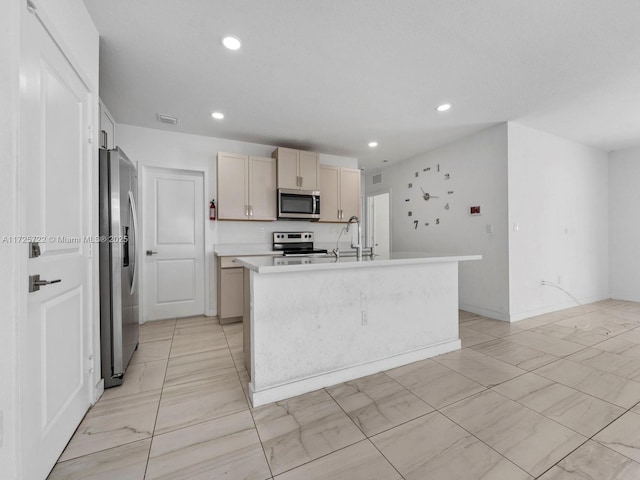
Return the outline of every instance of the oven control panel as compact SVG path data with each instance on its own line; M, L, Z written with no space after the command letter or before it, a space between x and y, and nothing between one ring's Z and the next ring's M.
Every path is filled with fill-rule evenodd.
M308 243L314 241L314 236L313 232L273 232L273 243Z

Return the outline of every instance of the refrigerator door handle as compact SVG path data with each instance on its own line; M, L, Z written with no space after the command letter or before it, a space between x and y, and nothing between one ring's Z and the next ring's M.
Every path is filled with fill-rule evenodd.
M124 225L123 230L123 267L128 267L130 263L129 252L129 227Z
M132 191L129 191L129 197L130 205L132 213L134 236L134 242L133 247L134 253L133 270L131 286L130 292L133 293L135 289L137 269L137 257L136 252L138 237L137 208L134 197Z

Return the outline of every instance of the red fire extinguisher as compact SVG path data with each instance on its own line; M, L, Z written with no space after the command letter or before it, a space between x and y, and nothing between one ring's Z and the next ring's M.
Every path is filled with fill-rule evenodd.
M210 205L210 220L215 220L216 218L216 210L215 201L213 200L211 200Z

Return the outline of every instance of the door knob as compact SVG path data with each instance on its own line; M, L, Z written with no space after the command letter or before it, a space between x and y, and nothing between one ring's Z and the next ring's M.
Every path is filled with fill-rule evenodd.
M159 253L157 251L147 250L146 249L146 254L147 256L151 256Z
M39 291L41 286L45 286L50 284L59 283L61 282L61 279L57 279L50 281L44 280L40 280L40 275L39 274L35 275L29 275L29 292L34 292Z

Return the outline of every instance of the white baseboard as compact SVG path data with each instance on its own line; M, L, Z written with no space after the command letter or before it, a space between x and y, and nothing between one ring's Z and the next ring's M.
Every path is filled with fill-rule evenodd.
M575 302L570 300L559 304L544 306L513 314L509 313L499 312L463 303L459 305L459 309L500 321L509 322L514 322L536 316L542 315L577 306ZM580 299L580 305L584 305L595 302L611 298L632 301L640 301L640 300L621 298L606 294L585 299Z
M618 294L612 293L610 296L611 299L618 300L633 302L640 302L640 297L637 295L630 295Z
M510 322L516 322L525 319L570 308L578 306L575 302L569 300L568 302L564 302L560 304L545 306L535 309L510 315ZM579 299L580 305L584 305L611 298L608 294L598 296L585 299Z
M442 354L461 349L461 339L456 339L416 350L362 364L309 377L292 382L271 387L258 391L254 391L253 382L249 385L251 401L254 407L282 400L347 381L394 368Z
M459 305L459 309L462 310L479 315L481 315L493 319L502 321L509 322L509 314L504 312L499 312L484 308L472 305L462 303Z
M94 389L94 398L91 405L95 404L102 395L104 392L104 379L100 379L100 380Z

